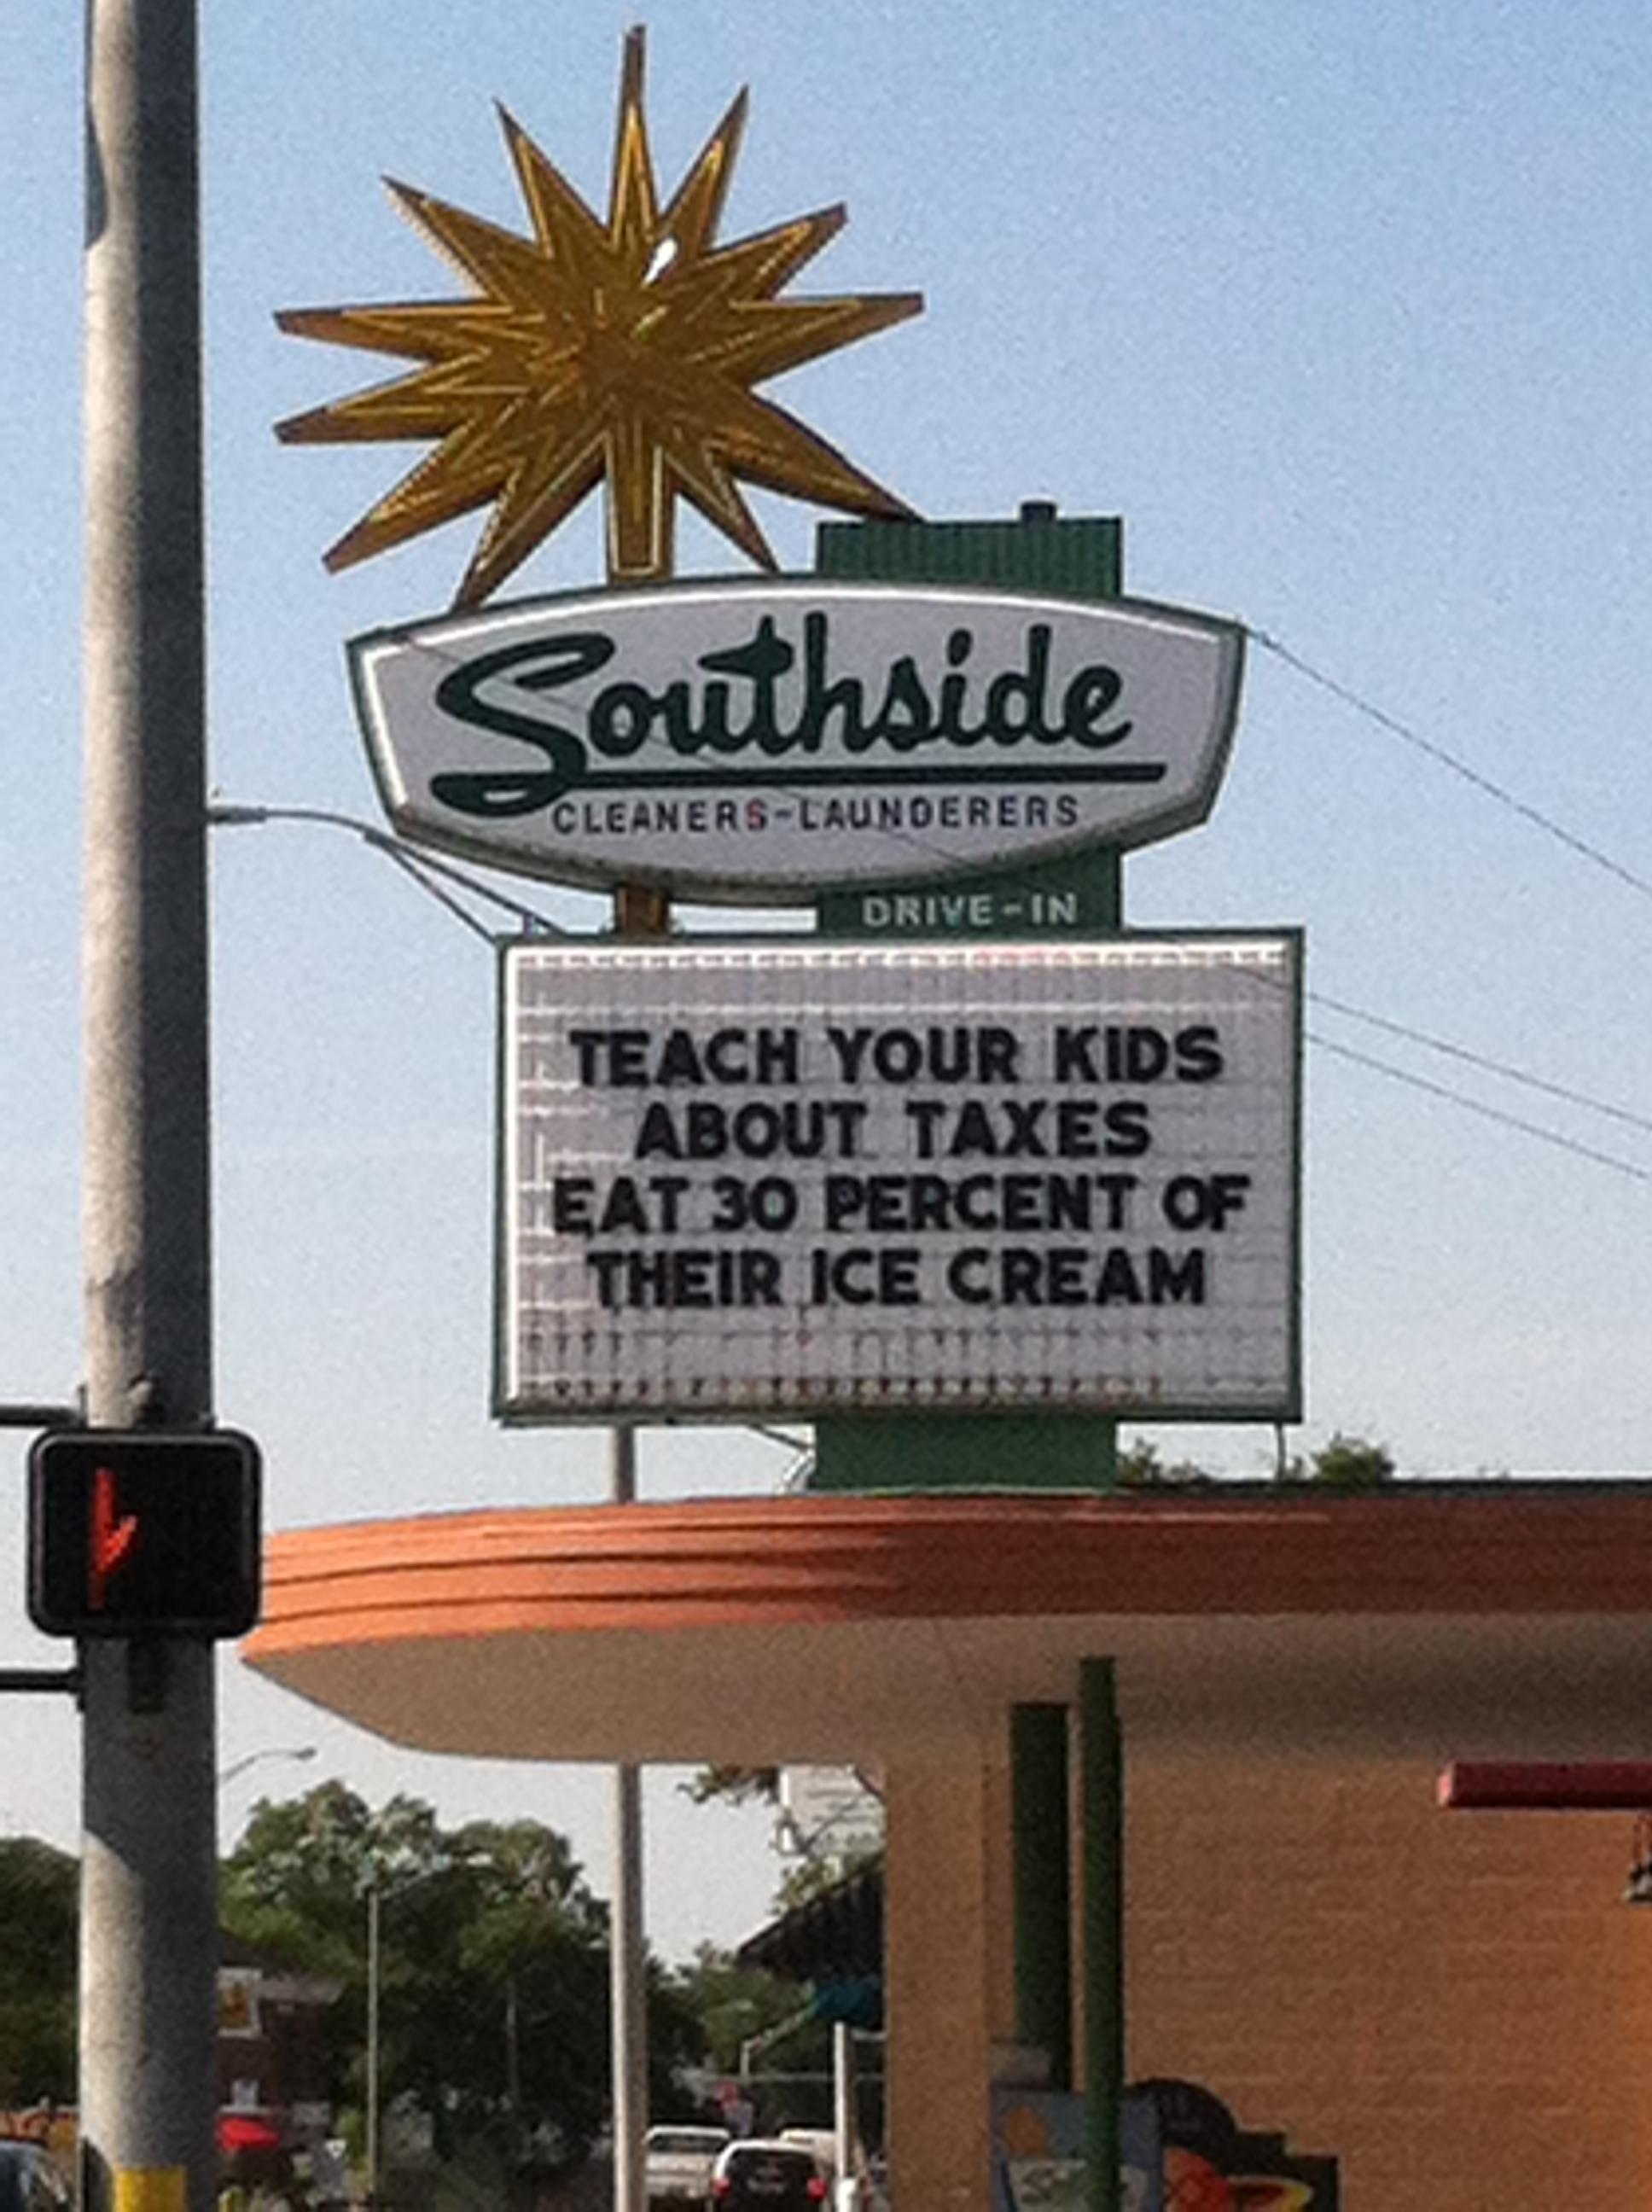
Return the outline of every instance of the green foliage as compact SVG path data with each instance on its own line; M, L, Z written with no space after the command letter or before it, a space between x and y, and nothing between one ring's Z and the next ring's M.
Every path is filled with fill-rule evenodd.
M779 1804L780 1769L777 1766L708 1765L699 1768L688 1782L679 1785L693 1802L701 1804L713 1802L742 1804L753 1802Z
M1193 1462L1183 1461L1164 1466L1154 1444L1147 1439L1137 1439L1117 1453L1116 1478L1120 1487L1128 1489L1189 1486L1210 1482L1213 1479Z
M884 1856L882 1845L873 1844L849 1853L820 1857L805 1857L787 1872L778 1889L777 1905L784 1912L837 1889L853 1874L879 1864Z
M1395 1462L1384 1445L1337 1431L1326 1446L1307 1456L1294 1455L1278 1467L1276 1478L1283 1483L1311 1483L1341 1490L1363 1490L1388 1482L1396 1472ZM1118 1452L1117 1478L1120 1487L1136 1490L1194 1486L1211 1483L1216 1479L1192 1462L1178 1462L1167 1466L1161 1461L1157 1447L1148 1439L1138 1438Z
M531 2139L559 2146L562 2160L578 2158L602 2127L610 2104L608 1911L591 1893L563 1836L532 1820L441 1828L431 1808L404 1796L375 1810L337 1781L296 1800L260 1804L238 1850L221 1866L221 1917L225 1929L287 1964L339 1982L342 1995L323 2016L330 2094L349 2133L359 2140L366 2050L368 1894L376 1880L380 1904L380 2090L386 2108L405 2095L433 2116L443 2148L494 2159L501 2172L523 2177ZM0 2106L76 2100L77 1861L33 1839L0 1842ZM694 2110L677 2085L681 2072L707 2061L732 2069L739 2041L797 2009L799 1991L763 1973L749 1973L706 1950L692 1970L668 1975L651 1961L647 1994L652 2112L663 2117Z
M1281 1480L1289 1482L1307 1482L1337 1490L1364 1490L1389 1482L1395 1472L1395 1462L1381 1443L1345 1435L1337 1431L1325 1447L1312 1454L1305 1465L1300 1457L1293 1457L1282 1471Z
M489 2140L507 2155L537 2130L575 2158L599 2131L610 2100L607 1911L588 1890L564 1838L534 1821L476 1822L444 1831L429 1806L401 1796L375 1811L336 1781L288 1802L262 1804L222 1876L222 1920L235 1934L344 1984L328 2021L332 2095L341 2106L361 2102L364 2082L369 1893L379 1896L381 2096L386 2106L405 2095L433 2118L440 2150ZM669 1992L651 1992L651 2032L662 2077L697 2051L698 2033Z
M17 2106L46 2099L65 2106L75 2103L76 2073L76 1967L79 1869L76 1859L31 1838L0 1840L0 1927L5 1933L0 1949L0 2105Z
M701 2027L706 2064L713 2071L731 2076L738 2073L743 2049L795 2019L808 2002L806 1993L799 1985L762 1969L743 1966L732 1954L706 1942L699 1947L690 1965L678 1969L674 1978L685 2006ZM830 2068L830 2030L823 2023L813 2022L786 2043L785 2063L787 2068Z

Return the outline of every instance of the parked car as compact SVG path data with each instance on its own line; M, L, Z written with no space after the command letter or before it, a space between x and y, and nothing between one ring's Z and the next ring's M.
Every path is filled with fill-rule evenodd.
M817 2169L828 2184L829 2200L836 2212L843 2212L843 2207L854 2207L854 2212L888 2212L886 2190L878 2178L884 2166L881 2158L871 2159L861 2146L853 2148L847 2183L839 2174L835 2132L831 2129L789 2125L780 2129L776 2141L805 2149L814 2157Z
M835 2130L831 2129L789 2125L780 2129L775 2140L807 2150L814 2158L818 2168L829 2180L835 2178L836 2167L836 2145Z
M67 2212L72 2202L70 2191L52 2156L41 2145L27 2140L0 2140L0 2212Z
M645 2138L645 2188L649 2204L704 2207L711 2197L713 2171L719 2154L730 2142L730 2132L722 2127L661 2124L648 2128Z
M829 2199L829 2184L813 2155L801 2145L778 2139L745 2139L731 2143L718 2157L712 2178L711 2202L715 2212L737 2212L737 2208L756 2208L756 2212L815 2212Z

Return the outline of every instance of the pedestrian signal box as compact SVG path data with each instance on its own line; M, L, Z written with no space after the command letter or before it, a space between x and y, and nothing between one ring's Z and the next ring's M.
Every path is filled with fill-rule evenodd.
M251 1630L259 1610L260 1458L252 1440L239 1432L69 1430L50 1431L36 1438L29 1455L29 1614L40 1631L58 1636L234 1638Z

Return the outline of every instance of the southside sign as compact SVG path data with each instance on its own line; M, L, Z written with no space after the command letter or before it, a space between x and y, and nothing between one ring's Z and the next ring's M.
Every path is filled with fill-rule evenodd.
M1091 844L1142 845L1199 823L1214 803L1236 714L1243 634L1236 623L1138 600L1078 601L1018 592L788 580L669 585L551 598L366 634L349 647L358 709L386 809L400 834L513 872L598 887L625 880L739 903L796 902L824 888L918 879L1048 858Z

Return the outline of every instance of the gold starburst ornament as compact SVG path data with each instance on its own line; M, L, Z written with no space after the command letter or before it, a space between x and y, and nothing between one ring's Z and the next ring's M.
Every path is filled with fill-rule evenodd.
M920 312L918 294L780 298L783 288L841 228L846 211L836 205L722 246L715 239L745 120L746 94L738 95L668 202L659 200L643 106L644 34L627 34L607 219L601 220L507 111L501 120L533 234L521 235L390 179L402 210L477 289L463 300L283 311L276 319L285 331L421 362L409 374L281 422L276 434L290 442L440 441L326 553L326 566L338 570L490 503L493 508L454 602L470 607L487 599L599 483L604 483L610 580L654 579L671 574L675 501L683 497L762 567L777 565L739 485L743 482L855 514L896 520L912 511L796 418L755 391L756 384Z

